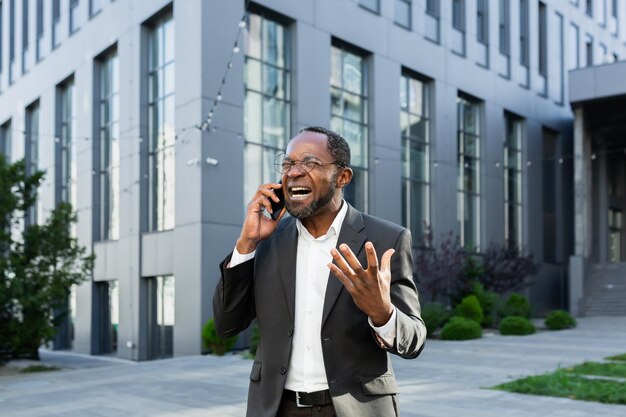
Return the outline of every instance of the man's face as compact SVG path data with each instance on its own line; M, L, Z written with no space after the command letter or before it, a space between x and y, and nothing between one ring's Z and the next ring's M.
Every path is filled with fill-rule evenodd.
M340 168L335 164L331 164L335 161L327 148L327 139L325 135L317 132L305 132L293 138L289 143L286 150L286 160L294 162L309 162L313 168L308 172L304 173L300 168L305 166L297 164L282 176L282 180L285 187L285 204L288 212L295 218L302 219L312 217L321 211L333 198L338 191L336 183Z

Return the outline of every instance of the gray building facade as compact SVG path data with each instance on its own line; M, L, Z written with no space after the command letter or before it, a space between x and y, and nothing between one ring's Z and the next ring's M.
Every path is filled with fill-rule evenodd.
M243 219L245 203L259 183L277 178L272 162L291 136L306 125L330 126L344 134L352 146L355 181L346 198L360 209L411 228L416 248L424 245L427 232L438 238L449 230L459 235L463 244L479 252L491 242L513 242L532 251L544 266L529 294L538 314L555 307L571 307L568 261L574 250L573 116L568 95L569 70L626 57L626 5L623 1L447 0L259 0L254 2L215 0L1 0L0 9L0 150L14 160L25 157L31 169L47 170L37 206L26 221L42 221L58 201L71 201L80 215L75 235L98 256L92 280L76 288L70 301L72 314L54 346L92 354L112 354L135 360L201 353L201 327L211 316L211 296L219 275L218 264L232 249Z

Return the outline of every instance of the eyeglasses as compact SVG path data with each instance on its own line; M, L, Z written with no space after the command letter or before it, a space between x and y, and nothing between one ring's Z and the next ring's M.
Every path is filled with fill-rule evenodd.
M306 154L296 161L290 159L283 153L276 156L274 163L277 172L282 175L287 174L295 166L302 174L306 174L315 169L328 165L337 165L344 168L346 165L338 161L335 161L327 163L323 163L317 160L315 156L308 154Z

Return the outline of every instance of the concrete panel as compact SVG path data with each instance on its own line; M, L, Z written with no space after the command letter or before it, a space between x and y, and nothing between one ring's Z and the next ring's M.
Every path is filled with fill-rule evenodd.
M151 277L174 274L175 268L174 269L175 243L174 230L168 230L168 231L148 233L142 235L141 239L142 241L141 268L143 277Z

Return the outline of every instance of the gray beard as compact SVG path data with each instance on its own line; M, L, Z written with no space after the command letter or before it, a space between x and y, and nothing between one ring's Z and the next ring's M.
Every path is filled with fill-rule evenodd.
M292 206L288 200L286 200L286 208L289 214L293 217L301 220L310 217L315 214L321 209L327 205L333 198L336 190L335 179L337 178L333 178L332 184L327 193L314 201L311 205L307 206L296 207Z

